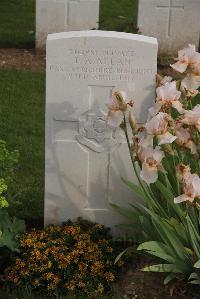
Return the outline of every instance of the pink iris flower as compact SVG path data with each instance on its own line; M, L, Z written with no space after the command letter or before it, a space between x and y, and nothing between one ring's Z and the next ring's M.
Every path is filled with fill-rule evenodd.
M194 110L185 110L185 112L182 120L180 121L184 124L194 126L198 129L199 133L200 131L200 104L196 105L193 109Z
M178 56L177 60L178 60L175 64L171 65L172 68L181 73L185 72L188 67L190 68L190 73L183 79L181 84L184 88L188 90L193 89L198 89L200 85L200 53L196 52L195 47L195 45L188 45L188 47L183 49L178 52Z
M124 113L127 109L129 104L129 107L133 106L133 102L131 101L127 101L126 98L126 93L122 91L119 92L114 92L109 100L108 107L109 111L108 112L108 118L107 123L112 126L115 127L119 127L123 120L124 116ZM134 117L131 111L131 119L133 122Z
M168 126L169 116L167 113L159 112L159 113L146 123L145 127L147 131L148 134L153 135L158 137L159 145L172 143L177 137L168 132Z
M140 174L140 177L148 184L150 184L156 182L158 178L158 170L161 164L162 158L163 160L164 155L163 151L160 150L160 147L156 147L155 149L151 148L145 148L141 151L140 156L140 157L142 164L142 170Z
M184 180L183 189L184 193L181 195L175 198L174 199L174 203L179 203L187 201L192 202L193 202L195 198L198 199L200 199L200 177L196 174L192 174L190 173L186 175Z
M176 135L177 137L176 142L180 145L182 146L190 149L192 154L196 154L197 153L197 149L195 144L192 140L189 128L184 128L182 124L180 123L179 122L176 126Z

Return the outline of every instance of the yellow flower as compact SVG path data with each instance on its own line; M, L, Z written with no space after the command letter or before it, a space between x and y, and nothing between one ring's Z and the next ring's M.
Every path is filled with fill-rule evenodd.
M38 286L40 285L39 279L35 279L33 282L33 285L37 287Z
M119 260L117 264L119 266L117 267L122 267L124 265L124 261L120 260Z
M38 267L38 271L42 273L43 272L47 269L43 266L39 266L41 267Z
M96 290L98 294L99 292L101 295L104 291L104 286L100 283L99 283Z
M47 288L50 292L50 290L54 290L56 287L56 285L52 283L47 285Z
M86 241L90 241L90 239L91 239L89 234L85 233L83 233L78 235L74 238L78 241L85 240Z
M23 247L27 247L25 246L29 247L33 246L35 244L35 240L33 239L30 238L32 237L25 239L21 241L21 246Z
M76 282L73 280L69 281L71 282L65 284L65 287L69 290L73 291L74 290L76 286Z
M46 281L47 280L53 280L54 274L50 272L46 273L43 275L43 277Z
M27 269L23 268L20 269L20 274L22 277L26 277L29 276L29 271Z
M64 258L58 261L58 267L59 269L63 269L67 268L67 267L70 263L70 257L65 257L67 258Z
M83 279L84 274L80 273L76 273L76 275L75 273L73 278L77 281L79 281Z

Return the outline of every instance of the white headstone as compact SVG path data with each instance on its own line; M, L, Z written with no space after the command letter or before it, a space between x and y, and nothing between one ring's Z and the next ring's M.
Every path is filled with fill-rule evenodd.
M158 38L159 52L163 54L177 54L177 51L181 49L189 44L195 44L198 49L199 44L200 32L200 19L199 15L200 11L200 0L139 0L138 23L138 27L140 32L145 35L150 36Z
M99 15L99 0L36 0L36 48L45 48L47 35L50 33L63 32L77 30L98 29Z
M106 117L108 100L113 90L122 90L126 91L130 99L134 99L137 116L142 123L146 117L148 107L153 103L155 91L155 75L157 71L157 39L125 33L100 31L83 31L55 34L49 35L47 41L46 115L46 138L45 201L45 223L59 223L69 218L73 219L80 216L93 220L112 227L116 224L124 222L110 205L111 202L122 204L136 200L134 194L122 183L120 176L135 181L126 143L120 130L116 130L106 125Z

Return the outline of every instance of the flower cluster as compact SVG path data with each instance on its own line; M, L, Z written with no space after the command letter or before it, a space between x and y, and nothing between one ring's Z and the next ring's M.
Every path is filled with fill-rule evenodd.
M7 208L9 204L8 203L8 202L4 196L2 194L7 191L7 186L4 179L0 179L0 208Z
M200 53L196 52L195 46L189 45L188 47L180 51L175 63L171 67L178 72L184 75L184 79L176 81L169 77L162 77L157 74L157 84L155 104L149 110L149 114L147 122L141 127L137 128L131 105L126 100L126 96L124 92L116 92L113 95L112 103L109 107L108 118L108 123L113 126L121 126L124 130L128 139L129 148L133 162L140 166L138 177L142 186L145 182L149 186L157 182L161 176L167 178L166 162L173 159L173 165L180 169L183 165L191 169L177 184L176 190L180 191L174 199L175 204L185 201L193 202L200 198L200 162L200 148L199 144L200 138L200 101L198 88L200 87ZM127 127L127 115L129 115L130 125L132 129L133 136L130 138ZM178 178L178 173L172 174ZM133 167L137 172L137 166ZM133 143L129 142L132 137Z
M60 293L67 294L71 292L77 296L84 293L88 296L95 297L103 293L104 291L109 290L111 284L116 280L122 261L118 262L115 266L114 261L120 249L115 246L107 229L102 225L79 219L74 223L69 221L62 226L50 226L38 231L35 230L29 233L25 234L21 240L21 253L16 259L14 266L7 269L7 280L13 284L19 286L28 285L36 290L48 293Z

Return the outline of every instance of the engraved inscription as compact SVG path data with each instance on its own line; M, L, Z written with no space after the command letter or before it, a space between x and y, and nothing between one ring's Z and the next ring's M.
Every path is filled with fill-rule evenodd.
M58 64L52 64L48 67L50 71L56 73L63 73L65 80L82 80L105 81L124 81L126 82L135 80L135 78L149 76L153 75L155 71L150 68L143 68L135 67L135 62L138 61L134 51L130 49L125 50L105 49L100 50L88 49L70 49L66 50L69 61L68 63Z

